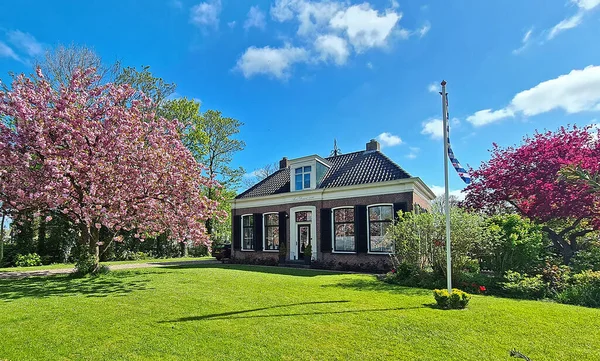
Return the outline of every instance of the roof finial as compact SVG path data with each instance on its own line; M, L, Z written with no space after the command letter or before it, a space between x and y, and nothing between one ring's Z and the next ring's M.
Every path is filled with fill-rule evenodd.
M341 150L338 148L336 139L334 139L334 149L331 151L330 156L337 156L342 154Z

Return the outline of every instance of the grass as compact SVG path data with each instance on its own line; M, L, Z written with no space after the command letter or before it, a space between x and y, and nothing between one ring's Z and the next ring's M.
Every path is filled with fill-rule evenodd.
M176 262L198 260L210 259L213 257L181 257L179 258L151 259L138 260L118 261L103 262L100 264L110 266L110 265L131 264L149 263L158 262ZM28 267L8 267L0 268L0 272L11 272L32 271L74 268L75 264L69 263L65 264L61 263L62 264L53 264L40 266Z
M13 360L375 360L511 360L508 350L515 348L534 360L600 360L600 310L546 302L522 301L474 295L468 310L444 311L430 307L433 299L429 290L406 288L380 283L373 276L315 271L232 265L202 265L120 271L93 278L74 279L64 276L15 280L0 280L0 359Z

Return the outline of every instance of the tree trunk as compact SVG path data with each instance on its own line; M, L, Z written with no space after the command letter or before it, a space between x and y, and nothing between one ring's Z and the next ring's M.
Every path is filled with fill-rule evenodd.
M93 257L94 263L94 272L98 269L99 263L99 236L100 232L99 229L95 228L96 227L91 227L90 232L89 251L90 255Z
M46 243L46 222L43 215L39 218L38 239L37 252L40 257L45 255L47 254Z
M187 246L185 242L180 242L180 256L183 257L187 257L188 255L188 250Z
M6 214L2 214L1 222L0 237L0 265L1 265L3 260L4 254L4 239L5 231L4 227Z
M93 227L88 228L84 223L80 223L80 253L79 260L76 266L79 272L84 274L89 273L95 273L99 267L99 247L98 243L99 237L99 230Z
M577 250L577 244L574 240L571 244L564 236L564 232L558 233L546 226L541 229L547 233L555 248L559 251L565 265L569 265L572 258Z

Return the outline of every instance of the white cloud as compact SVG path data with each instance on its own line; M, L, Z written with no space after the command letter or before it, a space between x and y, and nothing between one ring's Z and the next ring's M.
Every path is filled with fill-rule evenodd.
M402 144L402 141L400 137L392 134L388 132L384 132L377 136L377 140L384 146L390 147L395 146Z
M244 29L248 30L253 27L255 27L264 30L266 26L265 15L258 6L252 6L247 14L247 18L244 24Z
M238 61L236 68L242 71L243 75L248 78L258 74L262 74L272 76L279 79L284 79L290 76L290 68L293 64L308 61L308 52L303 48L293 47L287 44L283 47L279 48L272 48L268 46L262 48L258 48L253 46L249 47Z
M367 62L366 65L367 68L369 69L373 69L374 67L372 63L371 62Z
M319 56L321 60L326 62L332 59L337 65L341 65L345 64L350 53L348 47L346 40L338 36L329 34L327 35L322 35L317 38L314 45L316 50L320 55Z
M386 46L388 37L402 16L403 14L388 10L384 15L380 15L379 12L371 8L369 3L364 3L360 5L354 5L342 11L340 11L329 21L332 28L344 30L349 39L349 41L354 47L357 52L362 52L369 48Z
M299 23L297 34L303 36L307 36L314 33L317 29L324 29L329 23L331 19L339 10L343 8L343 4L339 2L326 0L322 1L296 0L277 0L271 8L271 16L276 20L280 22L288 21L295 18Z
M230 29L231 29L235 28L236 24L236 21L230 21L232 22L228 22L227 24Z
M577 6L578 10L576 14L565 19L560 22L553 27L548 34L547 39L550 40L560 33L566 30L574 28L580 25L583 21L585 15L589 12L593 10L600 5L600 0L571 0L571 2Z
M31 34L22 32L18 30L13 31L9 31L7 34L8 41L18 48L24 52L29 56L34 57L43 54L44 50L43 45L36 40Z
M190 21L194 24L201 27L212 27L217 28L219 23L219 17L222 9L221 4L221 0L209 0L209 1L198 4L192 7L190 11Z
M422 27L416 30L416 32L419 36L421 38L425 36L429 31L431 28L431 24L428 22L426 22Z
M540 83L534 87L516 94L508 106L499 110L493 111L489 109L479 111L466 119L477 126L487 124L520 113L526 116L533 116L561 108L570 114L588 111L600 111L600 66L589 66L580 70L573 70L569 73Z
M420 148L416 147L409 147L410 152L406 156L406 158L411 159L415 159L420 151Z
M445 187L441 186L433 185L429 186L429 187L433 192L436 196L443 196L445 193ZM454 196L458 198L458 200L463 201L465 198L466 194L461 191L463 190L450 190L449 193L452 196Z
M433 139L443 139L443 121L440 119L431 119L422 123L422 129L421 134L428 135Z
M522 46L517 49L513 50L513 54L515 54L515 55L520 53L528 47L530 43L532 32L533 34L533 27L529 29L524 35L521 42Z
M395 0L391 0L390 5L392 9L396 9L399 8L399 3Z
M6 57L11 58L14 60L21 61L21 60L18 55L14 52L12 48L2 42L0 42L0 57Z
M429 84L427 88L429 92L433 93L437 93L440 90L438 85L434 82L434 83Z

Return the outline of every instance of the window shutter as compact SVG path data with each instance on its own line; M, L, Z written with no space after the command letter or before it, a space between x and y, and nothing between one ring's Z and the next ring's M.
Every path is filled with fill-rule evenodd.
M401 209L403 212L407 212L408 210L408 205L406 202L403 202L399 203L395 203L393 204L394 214L394 219L397 220L398 218L397 214Z
M321 252L332 252L332 234L331 221L332 213L330 208L325 208L321 210L321 216L320 221L321 233L320 231Z
M279 239L280 245L285 243L287 247L286 239L287 237L287 217L286 219L287 214L284 210L283 212L279 212Z
M263 222L262 214L258 213L254 213L254 250L258 251L262 251L263 249L263 241L262 237L263 231Z
M233 234L232 236L233 244L232 246L234 250L240 250L241 248L241 230L242 224L241 216L237 215L232 217L232 230Z
M355 211L355 229L356 249L358 253L367 253L368 249L367 229L368 225L367 211L367 207L363 205L358 205L354 207Z

